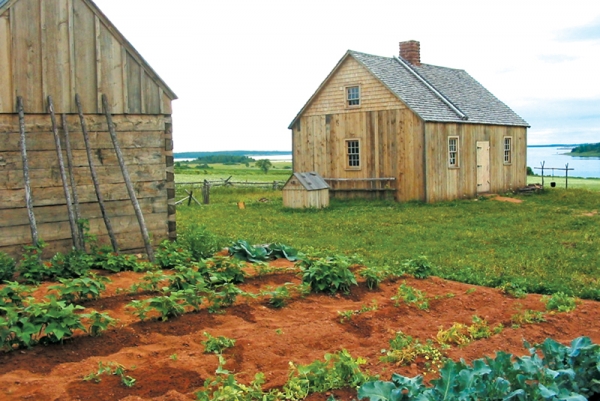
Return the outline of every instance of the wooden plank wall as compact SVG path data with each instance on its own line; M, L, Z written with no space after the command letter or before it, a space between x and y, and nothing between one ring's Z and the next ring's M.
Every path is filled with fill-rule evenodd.
M329 190L327 189L308 191L301 186L299 187L287 186L283 190L283 203L284 207L295 208L324 208L329 206Z
M174 200L174 189L172 171L172 143L170 119L163 116L133 115L114 115L114 120L120 145L152 239L155 245L172 235L169 220L174 220L174 208L168 204ZM26 117L26 135L34 209L41 239L49 244L45 257L51 256L58 251L65 252L72 246L67 212L49 115L28 115ZM22 164L19 148L18 116L0 114L0 251L6 252L15 257L21 254L22 245L31 244L31 238L25 200ZM127 251L143 251L144 245L134 211L130 201L107 128L105 116L89 114L86 118L90 135L94 163L97 170L109 215L121 249ZM91 178L78 116L69 115L68 122L74 159L74 174L81 205L82 217L89 220L92 234L97 235L100 243L109 244ZM168 176L168 157L171 161L171 176Z
M427 164L426 171L427 192L426 201L431 202L463 198L477 197L477 174L476 141L490 141L490 192L499 193L526 186L526 128L488 125L445 123L427 123L425 136ZM459 136L459 168L448 168L448 140L448 136ZM504 165L504 136L511 136L513 140L513 160L511 164Z
M171 114L171 99L166 93L166 89L145 64L118 35L113 27L102 15L95 13L86 0L18 0L0 18L0 113L15 113L15 96L23 96L27 113L46 113L46 99L47 95L53 96L56 113L76 113L77 109L74 100L75 93L80 93L85 113L102 113L101 95L106 94L111 104L111 111L116 114Z
M325 116L302 116L293 129L294 141L294 172L316 171L325 178L337 178L354 179L396 177L396 189L395 198L399 201L424 200L423 131L421 120L407 108L389 110L333 114ZM357 170L346 169L345 139L358 139L360 143L362 168ZM370 183L364 182L336 183L336 189L364 189L369 188ZM381 196L365 192L354 196L375 197Z

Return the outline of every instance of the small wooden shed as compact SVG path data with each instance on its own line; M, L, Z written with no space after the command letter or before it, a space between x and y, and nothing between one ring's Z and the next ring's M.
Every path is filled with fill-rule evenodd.
M391 192L397 201L419 200L429 202L474 197L489 192L502 192L526 186L526 152L528 123L463 70L437 66L421 63L419 41L400 42L400 57L383 57L348 50L291 123L294 171L317 171L331 186L331 196L377 198Z
M177 96L91 0L0 0L0 250L16 257L22 252L22 246L33 244L24 174L26 163L29 171L31 203L40 239L46 242L45 257L70 250L74 244L55 138L55 126L59 132L63 158L67 159L67 132L73 157L66 177L76 185L70 185L72 196L77 192L81 219L89 221L90 234L96 235L100 244L110 243L91 175L90 163L96 167L100 190L120 251L144 251L145 244L118 160L118 154L111 140L102 99L106 96L117 138L150 237L155 245L167 238L175 238L176 232L174 199L175 191L174 184L171 103ZM91 161L85 147L80 111L89 132ZM57 123L53 125L49 110L51 96ZM17 99L21 97L24 114L20 120ZM28 161L23 157L21 142L25 143ZM81 109L77 104L75 95L79 95Z
M325 181L318 173L314 172L301 173L297 172L290 177L283 188L283 203L284 207L297 208L324 208L329 206L329 186Z

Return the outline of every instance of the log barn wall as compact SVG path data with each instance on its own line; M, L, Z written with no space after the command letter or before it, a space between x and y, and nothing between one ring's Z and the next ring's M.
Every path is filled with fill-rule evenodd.
M121 250L135 252L144 250L144 244L139 227L111 141L101 100L103 95L107 96L117 135L153 244L176 236L171 101L177 97L91 0L8 0L0 9L0 143L0 250L14 257L20 255L23 246L32 242L26 208L22 161L19 146L19 127L15 97L21 96L24 102L27 148L34 209L40 236L48 245L45 256L70 250L72 246L65 196L63 191L50 117L47 113L47 97L52 96L62 142L63 156L67 160L60 114L66 114L74 160L73 172L81 205L82 218L89 220L90 234L97 235L100 244L110 244L92 183L74 95L79 94L90 137L93 156L109 216Z

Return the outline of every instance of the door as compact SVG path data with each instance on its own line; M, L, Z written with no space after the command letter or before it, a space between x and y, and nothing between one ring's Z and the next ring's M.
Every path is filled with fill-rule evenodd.
M477 141L477 193L486 193L490 191L490 150L489 141Z

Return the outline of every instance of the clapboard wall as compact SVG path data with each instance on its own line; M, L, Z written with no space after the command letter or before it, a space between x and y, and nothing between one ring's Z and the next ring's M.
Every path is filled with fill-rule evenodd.
M60 113L66 114L71 146L73 150L73 172L81 205L81 217L89 221L91 234L96 235L100 244L110 244L93 185L74 95L79 94L90 136L92 152L107 210L121 250L134 252L144 250L144 243L110 137L102 103L102 95L107 96L117 135L153 244L176 235L174 198L173 149L171 103L177 97L125 38L120 33L91 0L8 0L0 9L0 136L0 251L19 256L23 246L32 243L25 200L23 165L19 145L19 124L16 106L16 96L22 97L24 104L26 141L34 210L40 238L48 244L44 256L70 250L72 245L70 228L48 107L48 96L52 97L62 140L63 156L66 161L66 146Z

